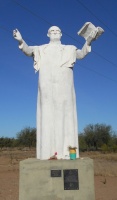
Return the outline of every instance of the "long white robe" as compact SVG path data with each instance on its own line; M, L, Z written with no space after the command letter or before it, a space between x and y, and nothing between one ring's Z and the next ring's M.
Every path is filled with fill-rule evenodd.
M76 100L74 87L73 72L73 68L75 61L76 63L76 58L81 59L91 51L91 48L85 44L81 50L77 50L76 46L50 43L45 45L39 46L28 46L24 41L19 47L26 55L34 57L34 67L37 72L39 70L38 94L37 105L37 158L43 160L48 159L57 152L57 159L69 159L69 155L68 146L77 147L77 157L79 157L78 136L77 118L76 107Z

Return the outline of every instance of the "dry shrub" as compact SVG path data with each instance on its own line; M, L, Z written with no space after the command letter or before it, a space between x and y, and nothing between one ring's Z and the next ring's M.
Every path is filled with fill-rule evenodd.
M97 177L98 175L103 176L117 176L117 153L104 154L99 152L87 152L83 153L80 153L80 157L89 157L93 159L94 161L94 173ZM10 164L10 165L14 165L19 166L19 162L24 159L36 157L35 152L36 152L35 149L31 149L33 150L16 150L8 151L10 150L0 152L0 155L1 161L0 165L2 165L6 166Z
M83 157L89 157L93 159L94 161L94 173L95 175L106 176L117 176L117 153L112 153L106 154L99 152L84 152L86 153L81 153L80 156Z
M18 166L20 161L28 158L32 158L35 157L35 149L27 150L23 149L25 150L10 149L6 150L2 150L0 153L0 155L1 159L5 158L3 159L7 160L7 164L15 165L17 164L18 164Z
M94 173L95 175L106 176L117 176L117 162L114 161L104 160L95 159L94 162Z
M80 156L83 157L89 157L93 159L101 159L111 161L117 161L117 153L108 153L94 152L87 152L83 153L80 153Z

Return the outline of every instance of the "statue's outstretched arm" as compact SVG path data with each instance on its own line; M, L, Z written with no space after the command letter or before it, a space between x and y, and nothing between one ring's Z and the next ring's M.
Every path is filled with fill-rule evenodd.
M14 31L13 29L13 35L14 39L16 39L19 43L19 48L28 56L33 56L33 47L32 46L28 46L23 39L21 33L17 30L19 29L15 29Z

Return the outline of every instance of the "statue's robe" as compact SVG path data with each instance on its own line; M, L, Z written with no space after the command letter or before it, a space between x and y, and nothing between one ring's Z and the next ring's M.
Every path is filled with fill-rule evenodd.
M73 147L77 147L77 157L79 157L78 136L77 116L76 107L76 99L74 87L73 71L73 67L76 61L76 58L81 59L89 52L91 51L91 47L85 44L81 50L78 50L75 46L71 45L62 45L61 43L57 44L51 43L40 46L28 46L24 41L19 47L25 54L29 56L33 56L34 60L34 65L35 71L39 71L38 95L37 104L37 158L43 160L48 159L57 152L57 159L69 159L69 152L68 148L69 146Z

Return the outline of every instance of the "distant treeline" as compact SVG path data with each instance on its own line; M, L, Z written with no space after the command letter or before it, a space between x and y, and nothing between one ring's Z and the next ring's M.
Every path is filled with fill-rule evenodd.
M98 150L105 152L117 152L117 136L112 129L111 125L99 124L92 125L94 124L89 124L84 128L83 132L78 135L79 143L79 147L80 151L100 151ZM12 148L16 147L19 148L29 147L28 148L36 147L36 128L32 128L28 127L26 128L25 128L18 133L16 134L16 138L1 137L0 140L0 147L1 149L9 147Z
M27 147L31 148L32 147L36 147L36 128L33 128L27 127L25 128L18 133L16 134L16 138L1 137L0 140L0 148L3 149L5 147L21 147L19 148Z

